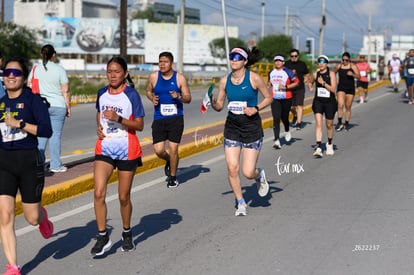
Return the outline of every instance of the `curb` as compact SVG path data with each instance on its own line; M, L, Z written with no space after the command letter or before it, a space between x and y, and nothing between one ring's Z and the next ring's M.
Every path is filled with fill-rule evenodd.
M94 189L94 180L92 172L52 186L45 187L42 196L42 205L47 205L90 191ZM223 144L223 133L210 136L208 142L192 142L179 146L179 157L184 158L213 149ZM143 158L142 157L143 166L138 168L136 174L143 173L157 168L161 166L165 165L165 161L163 161L154 154ZM21 199L20 195L17 195L16 200L15 214L18 215L23 213ZM389 81L385 81L383 80L369 85L368 92L390 83ZM268 129L273 127L273 120L271 116L270 118L263 119L262 124L264 129ZM196 129L203 129L222 124L224 125L224 120L212 124L187 130L185 133L193 131ZM311 103L303 107L303 116L308 115L312 112L312 108ZM108 184L112 184L118 181L117 173L112 173ZM269 112L271 110L266 110L262 113ZM304 100L309 99L313 97L309 97Z

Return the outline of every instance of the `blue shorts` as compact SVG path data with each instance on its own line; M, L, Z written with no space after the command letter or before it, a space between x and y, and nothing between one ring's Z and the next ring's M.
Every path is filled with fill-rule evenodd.
M224 138L224 147L227 148L236 147L250 149L254 149L258 151L260 151L262 147L263 142L263 138L260 138L260 139L253 142L247 143L245 143L238 141Z
M409 87L413 85L414 83L414 77L406 77L406 79L405 79L407 87Z

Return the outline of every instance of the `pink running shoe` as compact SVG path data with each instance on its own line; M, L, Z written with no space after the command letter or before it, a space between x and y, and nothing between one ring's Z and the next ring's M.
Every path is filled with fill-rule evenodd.
M43 215L43 219L41 223L39 225L39 230L43 237L46 239L50 238L53 234L54 226L53 228L53 223L48 219L48 215L46 209L43 207L41 207L41 211Z
M1 275L21 275L21 274L20 270L18 266L12 265L7 264L6 267L6 272Z

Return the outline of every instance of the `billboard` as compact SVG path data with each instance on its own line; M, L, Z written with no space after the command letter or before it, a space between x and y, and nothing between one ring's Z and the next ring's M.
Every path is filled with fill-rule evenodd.
M42 23L42 44L52 44L58 53L67 53L74 54L81 53L106 54L110 55L119 54L120 32L120 20L115 18L111 19L91 18L74 18L52 17L44 17ZM143 55L145 46L145 25L148 20L136 19L127 21L127 53L133 55Z
M184 25L184 38L183 63L188 64L196 64L200 65L209 64L227 64L225 59L216 58L212 56L209 44L214 39L224 37L224 26L189 24ZM146 63L158 63L158 56L160 52L167 51L172 52L176 60L178 52L178 47L179 29L177 24L167 23L147 23L145 26L146 39L145 58ZM228 33L229 37L238 37L238 27L228 27Z

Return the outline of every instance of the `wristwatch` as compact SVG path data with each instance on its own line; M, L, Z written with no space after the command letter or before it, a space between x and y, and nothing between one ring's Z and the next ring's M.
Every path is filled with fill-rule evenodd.
M25 123L22 119L20 122L20 127L18 128L23 129L24 129L25 125L26 127L26 121Z

